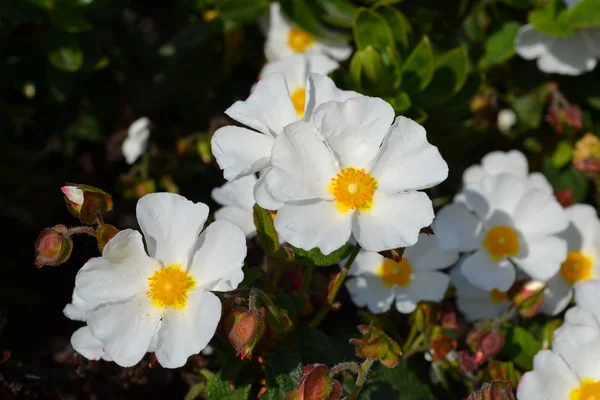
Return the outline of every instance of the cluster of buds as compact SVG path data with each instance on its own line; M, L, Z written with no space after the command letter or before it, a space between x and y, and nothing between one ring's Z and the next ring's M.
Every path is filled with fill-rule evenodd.
M306 366L302 372L299 386L287 395L283 400L340 400L342 393L342 387L339 381L332 379L329 374L329 370L327 366L322 364L312 364Z
M558 86L555 82L552 82L547 85L548 92L550 96L549 104L546 116L546 120L553 128L558 136L564 133L566 129L573 131L578 131L582 129L583 125L583 117L581 107L569 103L561 92L559 91Z
M264 334L265 330L265 309L263 308L249 310L239 307L231 310L224 323L225 332L230 342L236 351L236 355L240 357L242 360L246 358L250 359L253 351L255 347Z
M469 396L468 400L515 400L515 398L512 390L512 386L510 382L494 381L490 383L484 383L481 388L481 389L473 393Z
M398 364L401 353L401 349L397 342L392 339L380 328L372 325L359 325L358 329L363 336L359 339L351 339L349 343L356 347L355 352L357 357L361 358L374 359L379 360L385 367L392 368Z

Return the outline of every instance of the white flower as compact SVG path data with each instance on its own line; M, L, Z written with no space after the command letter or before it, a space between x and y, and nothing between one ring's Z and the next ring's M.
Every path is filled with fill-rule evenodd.
M170 193L154 193L142 197L138 202L136 211L138 222L144 235L148 254L145 249L141 233L130 229L119 232L104 248L102 256L89 260L76 275L75 295L94 306L85 316L92 335L102 343L105 353L120 366L134 366L147 351L154 351L160 364L170 369L184 365L188 357L201 351L213 336L221 315L221 302L211 291L227 291L235 289L243 278L242 265L246 254L245 239L239 228L227 221L216 221L200 234L208 215L208 208L205 204L192 202L179 195Z
M514 111L510 109L503 109L498 112L497 119L497 126L500 131L504 133L508 133L511 129L517 122L517 117Z
M458 252L440 250L434 238L426 234L420 234L418 242L413 246L406 248L402 260L398 262L384 257L377 253L361 250L357 256L349 272L351 279L346 280L346 286L355 304L362 307L366 305L371 312L380 313L388 311L394 301L398 311L407 314L413 312L420 300L440 302L443 298L449 283L449 278L445 273L437 271L452 265L458 258Z
M225 220L237 225L244 233L247 238L251 238L256 236L256 229L254 224L253 209L255 202L253 192L254 186L257 180L255 175L248 175L232 182L229 182L218 188L213 189L211 195L214 200L223 207L216 211L214 215L216 221Z
M517 400L588 400L600 398L600 338L596 335L582 327L582 329L575 329L569 332L568 336L557 332L554 337L551 350L542 350L534 357L533 370L524 374L517 388Z
M500 174L469 185L464 190L467 206L457 203L442 208L434 221L433 228L441 248L475 253L468 256L462 264L461 270L470 283L487 291L495 289L506 292L514 283L516 274L513 263L534 279L546 282L558 271L567 254L566 240L553 236L567 229L568 222L565 212L553 195L541 190L529 188L527 177L508 174Z
M597 59L600 55L600 28L595 27L578 29L569 37L561 37L544 34L537 31L530 23L521 27L517 33L515 40L515 50L522 57L528 60L537 59L537 66L542 72L569 75L579 75L591 71L596 67ZM580 0L566 0L565 2L570 9Z
M347 44L327 44L319 41L314 36L295 25L282 14L279 3L275 2L270 4L270 16L269 25L265 47L265 53L267 60L271 61L285 58L293 54L298 53L315 52L325 54L339 61L343 61L349 58L352 52L352 48Z
M305 249L319 248L325 255L346 244L352 234L366 251L375 251L415 245L419 231L433 220L432 201L420 190L434 186L446 179L449 169L436 148L428 143L424 128L408 118L398 117L390 128L395 116L391 106L380 98L358 97L342 102L331 101L318 107L310 121L300 121L286 126L283 133L276 138L271 159L272 167L265 180L266 190L276 200L284 204L279 210L275 220L277 232L290 244Z
M491 291L487 291L479 288L471 284L460 271L460 264L451 270L450 275L452 284L456 290L456 304L458 308L469 322L486 319L498 319L509 309L512 304L507 293L495 289Z
M128 164L133 164L146 149L147 144L150 133L150 122L148 118L142 117L133 122L128 129L128 135L122 145L122 152Z
M228 116L252 129L233 126L223 127L216 131L211 141L212 151L227 180L231 181L260 171L260 177L254 189L256 202L264 208L271 210L277 210L281 205L268 194L264 187L264 181L270 169L271 151L276 138L285 126L302 118L307 119L311 117L314 109L322 103L333 100L341 101L362 95L355 92L338 90L330 78L323 75L310 73L307 81L304 99L301 103L302 96L297 95L293 101L284 74L274 73L258 82L255 89L246 101L238 101L225 111ZM297 112L303 108L303 113Z
M560 235L566 240L568 252L567 258L561 265L560 272L548 282L548 286L544 294L544 301L542 305L542 312L551 315L556 315L564 310L571 301L573 294L573 286L583 281L600 277L600 223L595 208L586 204L576 204L567 208L566 213L570 223L568 229Z

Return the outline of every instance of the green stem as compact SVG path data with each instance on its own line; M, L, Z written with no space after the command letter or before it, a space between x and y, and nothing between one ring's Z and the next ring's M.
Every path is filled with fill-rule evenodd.
M278 320L279 320L279 314L278 309L277 307L266 293L259 289L255 288L251 288L250 291L250 296L257 295L265 305L271 314Z
M336 296L350 269L354 261L360 250L360 244L357 243L353 251L345 264L340 272L336 276L331 284L331 288L328 294L327 301L323 307L311 322L310 326L314 328L318 326L325 317L332 307Z
M343 400L353 400L357 399L367 379L369 371L375 360L376 359L366 359L360 367L358 375L354 389L350 395Z
M344 371L349 371L356 375L358 375L360 371L360 366L355 362L345 362L337 365L333 367L329 370L329 377L332 378L336 375Z
M96 232L94 228L83 226L79 226L81 227L74 227L67 230L63 235L66 239L67 238L75 234L85 233L86 234L96 237Z

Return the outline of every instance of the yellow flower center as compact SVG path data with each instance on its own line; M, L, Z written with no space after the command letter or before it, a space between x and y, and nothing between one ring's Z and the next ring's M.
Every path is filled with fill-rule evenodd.
M600 381L595 381L589 378L585 378L582 382L581 386L572 390L569 394L569 400L600 400Z
M404 258L399 262L386 258L383 263L376 270L377 273L381 278L385 286L390 287L396 285L404 287L408 287L411 282L412 268L408 260Z
M489 251L490 257L494 260L498 261L508 256L516 256L519 251L519 241L518 234L511 227L505 226L495 226L489 230L483 242L483 247Z
M591 278L593 260L589 257L579 251L575 251L568 254L567 259L561 264L561 273L563 277L568 283L572 285L578 282L587 280Z
M377 181L369 174L362 169L358 169L350 167L341 170L336 177L332 178L330 189L336 200L338 210L343 213L357 209L361 211L367 211L372 207L374 194L377 187Z
M509 301L509 298L507 292L503 292L498 290L499 289L493 289L490 293L490 298L492 302L492 303L496 304Z
M303 87L299 87L294 90L291 94L291 100L297 115L299 119L304 117L305 103L306 89Z
M186 304L188 296L188 292L193 289L197 284L190 274L183 270L180 265L174 264L158 269L149 279L149 289L147 293L155 306L163 308L172 307L179 309L183 309Z
M313 36L308 33L300 28L294 27L289 31L288 38L288 45L296 52L305 52L314 41Z

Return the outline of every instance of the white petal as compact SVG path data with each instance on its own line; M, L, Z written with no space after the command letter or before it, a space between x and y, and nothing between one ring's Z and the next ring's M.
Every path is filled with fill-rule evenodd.
M552 350L562 356L572 369L580 362L575 360L581 356L578 353L578 348L585 347L591 343L593 347L593 342L597 342L600 335L600 331L595 323L591 325L574 325L566 322L554 332L552 343Z
M247 250L245 236L237 226L227 221L216 221L208 226L206 230L201 234L195 249L197 249L192 259L192 263L189 272L194 278L199 286L214 291L229 291L235 289L243 279L244 275L242 269Z
M333 58L340 61L344 61L348 59L352 53L353 50L351 46L347 44L334 44L316 43L311 50L323 52L329 55Z
M600 330L599 322L593 314L581 306L574 306L566 311L564 318L564 322L563 326L570 325L590 326Z
M600 324L600 279L593 279L579 283L575 287L575 303L579 306L590 312Z
M83 190L78 188L74 186L62 186L61 190L66 197L67 197L69 201L80 206L83 205L84 199L84 195Z
M253 174L260 170L269 166L270 162L271 150L275 141L272 136L263 134L244 128L232 126L227 126L218 129L214 134L211 140L212 152L224 174L225 179L232 180L248 175Z
M427 141L425 129L416 122L400 115L395 121L390 130L375 161L371 174L377 179L379 188L389 193L396 193L400 191L425 189L437 185L448 177L448 167L438 150Z
M553 196L554 191L551 185L546 177L542 173L536 172L532 172L534 173L529 174L528 181L528 190L533 190L535 189L540 190Z
M103 304L90 312L88 316L88 324L93 335L104 344L104 350L119 366L129 367L138 363L147 351L152 338L156 332L162 315L162 310L153 307L150 300L146 294L142 293L128 300Z
M589 379L596 381L600 380L600 342L598 339L598 332L590 330L585 327L571 329L570 334L577 336L571 337L567 337L567 344L565 345L556 340L562 337L557 335L554 342L559 346L555 351L561 355L580 379L580 380Z
M479 219L462 204L450 204L442 208L434 219L432 227L439 245L442 249L463 251L472 251L479 248L483 239L482 224Z
M188 265L190 258L190 253L208 216L208 207L203 203L195 203L178 194L170 193L154 193L143 196L137 203L136 212L138 222L144 235L149 254L158 260L165 266L173 264L179 264L185 269Z
M271 161L273 166L265 179L267 192L277 201L293 201L314 199L318 198L329 199L334 198L328 188L332 179L336 176L339 170L337 166L333 155L319 136L312 124L303 121L299 121L286 127L284 133L277 138L273 147L273 153Z
M443 299L450 282L450 278L447 274L437 271L413 271L414 275L408 289L409 297L417 303L420 301L428 301L439 302Z
M481 165L474 165L467 168L464 172L462 177L463 185L469 185L473 183L479 182L486 177L486 172Z
M148 257L144 249L140 233L129 228L120 232L112 238L104 248L103 256L90 259L77 273L75 289L76 295L85 301L94 305L104 302L123 300L132 296L144 290L148 278L160 265L155 259Z
M555 234L563 231L568 228L569 223L565 211L553 195L537 190L532 190L525 194L517 206L514 213L514 219L515 223L521 232L526 235L535 234Z
M269 25L267 36L265 43L265 55L268 60L273 60L282 59L294 53L287 43L288 31L292 28L292 24L283 16L278 2L274 2L270 4Z
M202 292L189 297L184 310L169 309L165 312L162 325L158 333L158 343L155 353L158 361L164 368L176 368L184 366L189 356L196 354L206 347L214 335L221 316L221 303L218 297L210 292Z
M546 289L544 292L544 297L541 309L541 312L550 316L554 316L560 313L567 307L573 296L573 292L572 288L564 279L560 273L559 273L549 281Z
M415 270L437 270L446 268L458 261L459 256L458 251L446 250L439 249L435 235L430 235L423 233L419 234L417 243L413 246L406 248L403 256L409 261L414 271Z
M314 110L321 104L331 101L343 102L349 99L362 96L363 95L353 91L347 91L338 89L333 81L328 77L319 73L310 73L308 77L307 86L307 101L304 120L309 120L311 117ZM311 55L312 58L315 55Z
M285 204L278 212L274 222L277 231L283 239L294 246L307 250L318 247L323 254L328 254L344 245L350 239L351 229L352 212L346 213L339 213L334 201L326 201L316 200L293 204Z
M325 76L339 67L339 63L327 55L315 52L310 52L305 54L308 60L308 73L316 73L321 74Z
M468 203L478 216L484 219L488 219L493 213L498 211L509 216L513 214L517 206L527 191L527 177L504 173L497 175L488 175L481 181L467 186L464 190Z
M383 264L386 259L381 255L379 253L360 250L353 263L349 271L349 275L357 276L365 274L366 275L377 275L377 268Z
M69 305L68 303L63 310L64 315L68 318L74 320L85 321L86 319L87 312L99 304L90 303L84 300L80 297L74 291L72 297L72 301Z
M524 374L517 388L517 398L520 400L562 400L569 399L569 393L575 388L579 386L579 382L576 375L572 372L564 360L557 354L549 350L541 350L534 358L534 370Z
M296 88L305 86L308 73L308 58L306 54L294 54L284 58L269 62L264 66L259 75L260 79L263 79L273 74L282 74L285 78L289 91L293 92Z
M558 272L561 264L566 259L567 253L566 242L558 237L550 236L527 236L525 240L523 257L512 257L513 261L525 272L534 279L542 281L547 281Z
M266 180L268 175L272 168L273 167L271 167L264 169L254 187L254 197L258 205L263 208L269 210L277 210L283 206L283 203L276 200L270 195L266 189Z
M596 56L600 56L600 28L596 27L587 28L580 31L581 36L583 37L591 52Z
M517 33L515 40L515 51L522 57L529 60L535 59L548 52L548 46L554 42L555 38L551 36L542 34L535 30L532 25L528 24L521 27Z
M105 355L102 342L92 335L90 329L87 325L80 328L72 334L70 341L73 349L86 358L90 360L99 360Z
M363 96L350 99L342 103L333 101L322 104L316 108L312 116L315 127L325 138L340 162L345 167L366 168L375 157L384 138L388 132L394 117L393 108L386 102L381 99Z
M240 229L248 240L256 236L256 229L254 223L254 218L252 210L243 209L234 207L223 207L215 212L214 217L215 221L229 221Z
M575 204L565 209L568 218L571 223L568 229L559 236L566 238L568 244L569 252L579 250L594 256L598 251L598 247L597 243L600 236L600 221L597 215L596 209L590 205L586 204ZM569 235L568 231L571 231L571 235ZM577 238L580 240L572 240Z
M465 259L461 266L461 272L471 284L487 291L491 291L497 289L504 292L508 290L513 285L515 278L515 269L507 260L495 261L491 259L487 251L480 250L469 256Z
M129 136L123 141L122 146L122 152L128 164L133 164L145 150L149 136L149 131L144 132L146 133L141 133L135 136Z
M249 175L233 181L225 183L223 186L212 189L211 197L221 206L231 206L242 209L248 210L252 210L255 202L253 193L257 178L253 175Z
M381 278L374 276L364 275L348 279L345 284L347 289L354 303L360 307L367 306L370 312L377 314L385 312L389 310L395 297L393 289L388 287L383 284Z
M145 130L146 132L149 128L150 124L150 120L146 117L141 117L133 122L129 127L128 130L128 136L132 136L145 135Z
M393 195L386 194L378 190L375 194L372 208L367 211L360 211L356 213L352 225L352 232L354 236L364 249L370 251L380 251L415 245L421 228L431 225L433 218L433 209L431 201L424 192L406 192Z
M522 176L526 176L528 173L528 163L527 159L523 153L517 150L512 150L508 152L496 151L486 154L482 159L482 166L486 174L491 175L498 175L503 173L507 173Z
M277 136L283 129L287 125L297 120L297 115L291 100L285 77L282 74L276 73L270 75L259 81L248 99L244 101L237 101L225 111L228 116L237 121L262 133Z
M538 67L542 72L576 76L585 73L594 69L597 63L595 56L594 51L588 47L585 37L579 32L575 32L571 37L563 37L555 39L553 43L548 46L548 51L541 55L537 61Z

